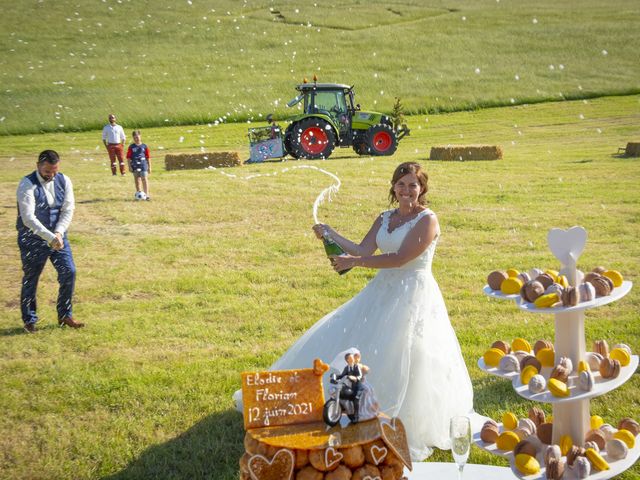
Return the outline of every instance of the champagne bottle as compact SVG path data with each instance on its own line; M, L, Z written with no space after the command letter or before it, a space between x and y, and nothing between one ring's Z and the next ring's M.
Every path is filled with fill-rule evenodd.
M343 255L345 252L326 232L322 237L323 243L327 256L336 255L336 256ZM337 272L341 275L347 273L352 268L350 268Z

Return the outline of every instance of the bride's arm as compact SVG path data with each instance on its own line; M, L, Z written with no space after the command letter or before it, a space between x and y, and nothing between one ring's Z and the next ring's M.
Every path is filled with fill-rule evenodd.
M438 221L434 215L426 215L420 219L407 235L397 253L389 253L377 255L349 255L337 257L332 257L334 260L334 270L339 271L357 266L369 268L395 268L400 267L419 256L425 251L435 238L438 230Z
M382 215L379 215L372 225L370 229L361 242L357 244L342 236L328 225L322 224L315 225L313 229L320 238L324 230L327 231L330 237L348 254L354 256L363 256L372 255L377 249L376 236L381 225L382 219L381 221Z

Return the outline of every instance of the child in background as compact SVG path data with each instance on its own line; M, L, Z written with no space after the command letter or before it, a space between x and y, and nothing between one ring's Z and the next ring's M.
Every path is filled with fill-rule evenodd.
M135 130L132 134L134 143L129 146L126 157L129 164L129 169L133 174L136 190L136 192L144 192L146 200L150 200L148 180L148 176L151 172L149 149L146 144L142 143L140 130Z

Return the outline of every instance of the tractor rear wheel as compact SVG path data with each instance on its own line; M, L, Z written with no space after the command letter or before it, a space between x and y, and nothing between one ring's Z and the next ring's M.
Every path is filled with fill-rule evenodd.
M320 118L306 118L292 125L292 130L288 142L289 153L293 156L297 158L315 159L328 158L334 149L336 144L336 136L332 128L329 123Z
M387 156L392 155L396 151L398 143L396 134L390 126L382 124L378 124L369 128L366 133L366 144L368 149L368 153L372 155L383 156Z

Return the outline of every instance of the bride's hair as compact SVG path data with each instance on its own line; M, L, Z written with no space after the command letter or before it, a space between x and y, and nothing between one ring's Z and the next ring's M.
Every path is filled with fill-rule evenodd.
M391 182L391 187L389 193L390 204L392 205L398 202L394 191L394 187L398 180L404 176L412 173L416 175L421 186L422 191L418 197L418 203L425 206L427 202L425 197L428 190L428 176L419 163L413 162L406 162L399 165L394 172Z

